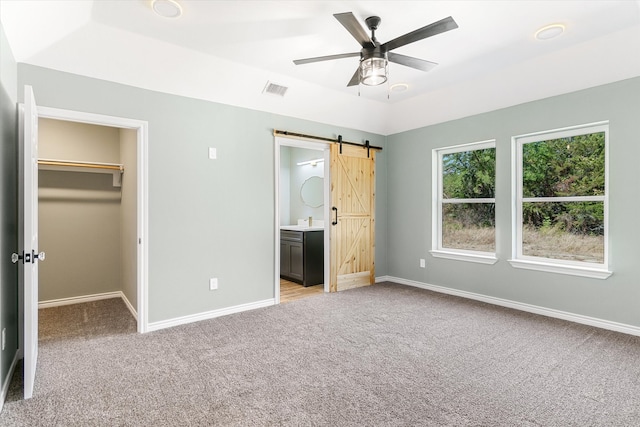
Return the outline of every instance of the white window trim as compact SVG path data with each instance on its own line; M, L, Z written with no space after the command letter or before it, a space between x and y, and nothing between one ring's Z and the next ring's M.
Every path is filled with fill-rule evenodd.
M512 212L512 259L507 261L515 268L534 270L600 279L609 278L613 273L610 269L609 257L608 232L609 228L608 217L609 173L609 121L602 121L593 123L520 135L512 137L512 198L514 206ZM522 148L524 144L596 132L605 132L605 196L597 196L549 197L541 198L524 198L522 194ZM524 202L570 202L573 201L596 201L604 203L604 260L602 264L552 259L541 257L525 256L522 252L522 235L523 231L522 222L522 207Z
M498 260L495 252L488 252L458 249L446 248L442 248L442 205L449 203L495 203L495 198L459 199L449 199L443 203L442 194L442 159L445 154L449 154L467 151L480 150L490 148L496 148L496 139L482 141L432 149L432 248L429 252L433 257L487 264L495 264Z

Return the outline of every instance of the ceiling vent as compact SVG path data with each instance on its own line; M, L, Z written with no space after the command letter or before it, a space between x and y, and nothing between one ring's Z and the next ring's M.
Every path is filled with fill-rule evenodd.
M268 94L283 97L286 93L288 89L288 87L287 87L269 82L268 81L263 91L264 94Z

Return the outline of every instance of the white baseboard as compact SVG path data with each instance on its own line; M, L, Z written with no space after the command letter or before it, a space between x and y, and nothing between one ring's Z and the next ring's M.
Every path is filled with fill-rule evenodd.
M126 306L129 310L136 321L137 323L138 321L138 317L136 309L135 309L126 296L123 292L119 292L121 293L121 297Z
M2 411L8 392L15 369L20 358L20 352L16 351L14 358L5 378L2 384L2 388L0 392L0 412Z
M445 287L391 276L382 276L375 279L377 283L386 281L420 288L441 293L467 298L509 308L573 322L636 336L640 336L640 327L587 316L514 301Z
M115 292L110 292L95 294L73 297L50 300L41 301L37 304L39 309L55 307L74 304L83 303L100 300L106 299L117 298L121 298L125 295L120 291L113 291Z
M131 304L122 291L113 291L115 292L110 292L95 294L73 297L42 301L37 304L39 309L55 307L89 302L114 298L121 298L137 322L137 313L135 309Z
M149 323L147 330L149 332L155 331L171 327L214 318L227 315L251 310L265 307L275 305L275 298L270 299L219 309L170 319Z

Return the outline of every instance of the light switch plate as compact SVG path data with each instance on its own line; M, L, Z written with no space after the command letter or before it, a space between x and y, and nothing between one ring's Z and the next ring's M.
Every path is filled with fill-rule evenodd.
M218 288L218 279L216 278L210 278L210 290L217 290Z
M420 266L421 268L425 268L426 267L426 263L425 259L420 259Z
M216 148L212 147L209 147L209 159L217 159L217 152Z

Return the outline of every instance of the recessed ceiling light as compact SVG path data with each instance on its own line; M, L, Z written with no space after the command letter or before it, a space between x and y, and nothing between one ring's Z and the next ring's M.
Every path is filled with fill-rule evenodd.
M408 90L408 84L404 83L399 83L392 85L390 88L391 91L396 92L403 92L407 90Z
M553 25L548 25L539 29L535 34L535 38L539 40L546 40L554 38L562 34L565 30L565 26L561 24L551 24Z
M157 15L167 18L179 18L182 14L182 8L176 1L172 0L152 0L152 8Z

